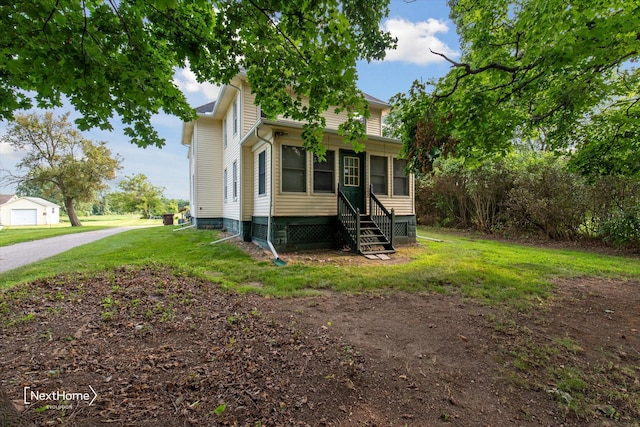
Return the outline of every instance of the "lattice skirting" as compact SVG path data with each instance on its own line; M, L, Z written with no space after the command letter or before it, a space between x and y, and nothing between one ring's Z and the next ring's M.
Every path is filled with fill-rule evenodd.
M336 216L328 217L272 217L271 241L279 251L288 251L309 249L332 248L342 247L341 235L338 220ZM415 241L416 231L415 216L400 216L396 218L395 231L395 241L401 244ZM266 246L267 237L268 221L266 217L253 217L251 224L251 239Z

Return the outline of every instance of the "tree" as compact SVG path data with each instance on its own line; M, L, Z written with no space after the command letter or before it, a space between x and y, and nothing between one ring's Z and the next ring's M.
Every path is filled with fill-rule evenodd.
M468 157L480 157L489 152L507 152L515 140L539 140L547 150L565 151L569 148L587 149L593 145L586 137L577 142L575 135L599 127L600 140L631 153L635 147L629 143L631 136L640 133L640 72L635 63L640 57L640 31L638 25L640 3L623 0L596 0L587 2L580 0L449 0L451 18L456 26L461 42L461 56L458 60L434 51L453 66L447 75L429 87L416 83L410 95L399 95L396 99L399 109L406 112L405 128L401 133L408 137L421 121L449 119L445 132L456 140L458 154ZM619 123L624 122L624 132L617 126L602 128L600 118L604 115L617 117ZM406 144L411 147L412 141L405 137ZM416 109L422 111L422 116L414 114ZM622 156L631 161L634 156Z
M157 213L157 210L163 206L163 197L164 188L152 185L144 174L135 174L137 175L127 176L116 185L123 191L112 194L114 204L118 205L121 210L125 212L141 212L144 218L149 219L153 213Z
M151 117L162 110L186 121L196 118L195 113L173 81L175 68L189 66L200 82L227 83L241 70L245 71L263 111L271 117L281 114L295 119L308 121L303 134L307 147L322 153L321 138L324 120L321 114L332 106L348 111L350 120L341 127L347 139L354 142L363 137L365 131L358 118L368 115L364 97L356 88L356 61L383 59L385 50L396 43L389 34L380 30L379 21L388 14L388 0L370 0L365 6L360 0L195 0L191 1L167 0L148 2L129 0L113 1L91 0L56 2L45 0L17 0L0 5L0 116L10 120L15 110L31 107L34 102L41 108L60 106L63 94L83 117L75 121L82 131L95 126L110 130L109 120L115 112L121 117L131 141L141 146L165 144L151 125Z
M17 149L26 151L25 157L16 165L17 171L25 171L20 175L9 174L9 181L30 188L36 187L41 189L45 197L53 192L59 193L72 226L82 226L75 212L74 203L93 201L97 193L106 187L104 180L115 179L115 173L120 167L121 159L117 156L113 157L105 142L93 142L83 137L68 121L68 113L56 118L52 113L48 112L43 115L34 113L26 115L16 115L15 120L10 124L6 133L0 137L0 141L7 143Z

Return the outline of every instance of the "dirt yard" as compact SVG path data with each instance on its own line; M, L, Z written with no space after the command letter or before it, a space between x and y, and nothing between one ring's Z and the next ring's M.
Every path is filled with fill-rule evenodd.
M58 277L0 294L0 317L4 320L0 337L0 381L25 417L36 425L105 426L435 426L566 426L636 425L640 413L640 282L589 280L559 282L554 298L526 311L480 305L454 294L387 294L360 296L326 293L318 297L280 299L226 293L205 281L151 268L141 270L124 268L91 278L75 275ZM322 256L301 256L294 262L325 262ZM66 399L46 400L54 391L66 391ZM349 262L337 255L332 262ZM30 403L24 406L25 386Z

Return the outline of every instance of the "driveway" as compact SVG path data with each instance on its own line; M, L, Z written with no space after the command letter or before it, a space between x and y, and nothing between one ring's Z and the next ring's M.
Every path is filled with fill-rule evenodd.
M59 254L75 247L83 245L103 238L139 227L129 226L64 235L6 246L0 247L0 273L13 269Z

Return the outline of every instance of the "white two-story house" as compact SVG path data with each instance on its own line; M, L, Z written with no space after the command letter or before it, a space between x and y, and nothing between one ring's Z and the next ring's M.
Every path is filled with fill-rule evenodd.
M240 74L229 84L222 88L216 101L197 108L198 119L184 124L181 143L187 146L190 171L190 202L192 219L197 228L224 229L240 236L247 241L254 241L267 247L271 245L280 251L349 246L357 253L393 252L393 244L415 241L416 231L413 175L405 173L406 160L400 159L401 141L382 136L382 117L390 109L387 103L366 95L371 116L366 120L367 138L364 152L355 152L337 132L339 124L346 120L346 114L325 113L327 125L322 142L327 149L326 161L320 163L315 156L304 149L301 137L302 123L282 118L269 120L262 116L245 75Z

